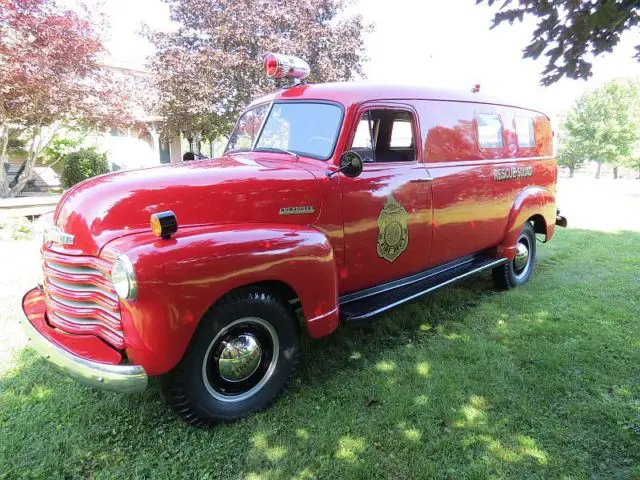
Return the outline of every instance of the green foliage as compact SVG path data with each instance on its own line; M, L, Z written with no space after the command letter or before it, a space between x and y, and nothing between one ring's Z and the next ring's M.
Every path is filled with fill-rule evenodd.
M586 93L579 98L567 114L563 127L564 135L560 146L558 159L560 164L570 166L579 167L583 161L591 160L616 166L627 164L634 151L635 146L640 140L640 83L636 80L620 79L608 82L592 92Z
M548 60L541 81L542 85L550 85L563 77L588 79L592 74L592 64L588 59L613 50L620 40L623 33L636 27L640 21L640 1L592 0L587 1L567 0L552 0L546 1L524 0L500 0L499 11L495 14L492 28L504 22L512 24L517 20L522 21L525 16L533 16L539 19L530 43L524 48L524 57L538 58L544 53ZM476 0L477 5L486 1L490 7L495 4L497 0ZM640 44L635 58L640 62Z
M61 180L64 187L68 188L82 181L97 175L108 173L109 169L106 154L97 152L94 148L87 148L73 152L65 156L63 160L63 166L61 176Z
M163 126L165 135L183 133L187 136L201 134L202 138L213 140L229 134L238 115L251 100L275 88L273 82L267 79L263 70L263 56L271 51L304 57L311 66L310 81L319 82L346 80L363 76L364 48L364 34L372 28L360 16L348 13L349 0L263 0L259 2L228 0L164 0L171 8L171 20L181 27L167 32L146 32L157 49L150 65L155 74L159 95L159 112L166 120Z
M11 238L14 240L28 240L32 239L34 235L33 224L25 218L22 217L15 220L11 226Z
M44 164L49 167L56 165L59 162L67 155L71 153L81 145L84 137L75 137L77 138L55 136L47 146L43 149L42 154L44 158Z
M27 141L24 136L24 129L19 127L13 127L8 129L7 153L15 155L26 155L28 152L28 148Z

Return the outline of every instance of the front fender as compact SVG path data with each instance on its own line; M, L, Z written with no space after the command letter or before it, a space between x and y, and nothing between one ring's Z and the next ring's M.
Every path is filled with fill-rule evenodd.
M243 286L265 281L282 281L296 292L300 300L309 334L315 338L331 333L338 326L337 291L337 275L332 246L325 235L313 228L291 225L243 224L183 229L170 240L161 240L151 234L134 235L115 240L107 246L103 256L115 256L117 252L126 254L134 264L138 286L137 298L132 301L122 301L122 318L127 354L132 361L142 366L151 375L162 374L172 369L181 359L198 324L210 306L231 290Z
M521 191L516 198L511 208L502 242L498 248L498 255L502 257L512 259L515 254L516 243L519 234L525 222L537 215L541 215L544 220L546 241L550 240L553 234L555 227L555 218L556 214L555 197L550 191L542 187L532 186Z

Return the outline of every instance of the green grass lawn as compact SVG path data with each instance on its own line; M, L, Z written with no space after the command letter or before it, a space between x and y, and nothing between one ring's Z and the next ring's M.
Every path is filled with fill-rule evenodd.
M490 275L484 275L394 311L367 328L345 328L325 340L306 342L302 367L291 390L269 410L236 423L202 431L187 426L167 409L156 387L139 396L127 396L91 390L63 377L28 350L21 352L15 366L0 377L0 475L9 478L244 478L248 479L313 478L448 478L452 479L515 478L640 478L640 233L607 233L560 230L550 245L539 245L539 260L534 278L529 285L503 294L493 291Z

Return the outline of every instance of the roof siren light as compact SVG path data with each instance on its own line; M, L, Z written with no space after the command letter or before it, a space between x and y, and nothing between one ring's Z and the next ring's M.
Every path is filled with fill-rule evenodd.
M293 56L284 55L275 53L267 53L264 58L264 67L266 76L277 81L285 79L292 79L294 84L305 83L304 81L310 72L310 68L307 62L300 58Z
M479 84L475 84L471 90L472 93L479 93L481 85Z

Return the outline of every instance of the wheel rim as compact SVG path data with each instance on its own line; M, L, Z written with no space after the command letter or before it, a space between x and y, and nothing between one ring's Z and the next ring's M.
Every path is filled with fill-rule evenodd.
M529 269L531 261L531 243L529 237L523 234L518 240L516 246L516 253L513 262L513 267L514 275L518 278L525 276Z
M228 402L237 402L248 399L262 389L272 376L278 362L279 343L278 336L272 325L263 319L256 317L246 317L237 320L224 327L216 336L210 344L206 352L202 366L202 375L205 386L210 394L219 401Z

